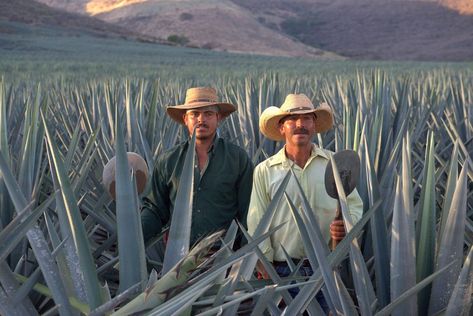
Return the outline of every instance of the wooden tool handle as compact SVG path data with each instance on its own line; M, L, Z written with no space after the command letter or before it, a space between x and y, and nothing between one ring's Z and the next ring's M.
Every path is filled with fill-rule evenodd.
M338 201L337 205L336 214L334 220L343 220L343 216L342 215L340 202ZM333 250L335 249L339 242L339 241L332 239L330 241L330 249Z

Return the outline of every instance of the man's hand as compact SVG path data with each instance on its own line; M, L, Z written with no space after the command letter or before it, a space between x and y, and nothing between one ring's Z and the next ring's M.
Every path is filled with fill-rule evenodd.
M346 233L343 220L333 220L331 224L330 225L330 233L332 240L338 242L342 240L345 237Z
M266 270L261 262L261 261L258 260L256 265L256 269L258 273L258 278L266 279L270 279L268 272Z

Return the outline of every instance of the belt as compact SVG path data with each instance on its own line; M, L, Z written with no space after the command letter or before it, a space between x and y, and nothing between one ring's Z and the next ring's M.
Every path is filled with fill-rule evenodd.
M285 266L287 266L287 262L285 261L273 261L273 265L276 267ZM310 263L308 259L302 259L302 263L301 266L306 267L310 267ZM295 265L298 265L301 260L301 259L299 259L291 258Z

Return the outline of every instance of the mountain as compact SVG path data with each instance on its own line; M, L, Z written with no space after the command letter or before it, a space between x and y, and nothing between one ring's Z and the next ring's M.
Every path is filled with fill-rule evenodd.
M473 1L469 0L440 0L440 4L444 6L452 9L460 13L461 14L469 15L473 15Z
M148 35L167 39L171 36L180 36L188 39L190 45L218 50L272 55L279 56L311 56L330 57L334 55L304 44L276 30L269 28L257 21L251 12L229 1L221 0L202 0L198 2L194 0L180 1L148 1L139 3L96 15L99 18L109 22L127 26Z
M217 50L284 56L317 56L325 58L335 58L340 55L350 59L369 60L467 61L473 60L473 0L199 0L38 0L45 4L78 13L90 15L138 33L173 41L180 44Z
M337 58L335 54L325 52L319 49L304 44L288 35L268 27L258 22L251 12L227 0L130 0L118 1L108 0L76 1L40 0L45 4L71 11L90 14L102 20L154 37L173 40L192 46L224 51L239 52L279 56Z
M70 13L50 7L32 0L20 0L10 1L0 0L0 21L5 21L18 22L25 24L40 26L49 26L62 28L63 30L71 35L76 34L86 33L102 37L113 37L144 40L149 41L157 41L157 40L120 26L110 24L98 19L87 16ZM0 27L0 34L3 32Z
M352 59L387 60L450 61L473 61L473 14L468 13L473 1L469 0L353 0L295 0L291 2L284 0L261 1L257 0L232 0L236 3L251 11L268 25L296 38L308 45L333 52Z

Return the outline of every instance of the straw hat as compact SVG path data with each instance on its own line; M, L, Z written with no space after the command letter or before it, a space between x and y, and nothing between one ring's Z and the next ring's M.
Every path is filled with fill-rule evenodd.
M229 103L218 102L217 93L214 88L206 87L195 87L187 90L186 94L185 103L182 105L172 106L168 106L166 110L168 115L177 122L181 124L185 124L183 119L183 115L187 110L196 109L209 106L218 106L220 115L221 115L222 119L228 116L237 109L235 106Z
M284 136L281 135L279 129L280 120L284 117L289 115L313 113L316 115L315 128L315 132L320 133L329 130L333 124L333 114L331 109L327 103L322 103L319 107L315 108L310 99L305 94L289 94L280 108L275 106L271 106L264 110L260 117L259 126L262 133L268 138L277 141L284 140Z

